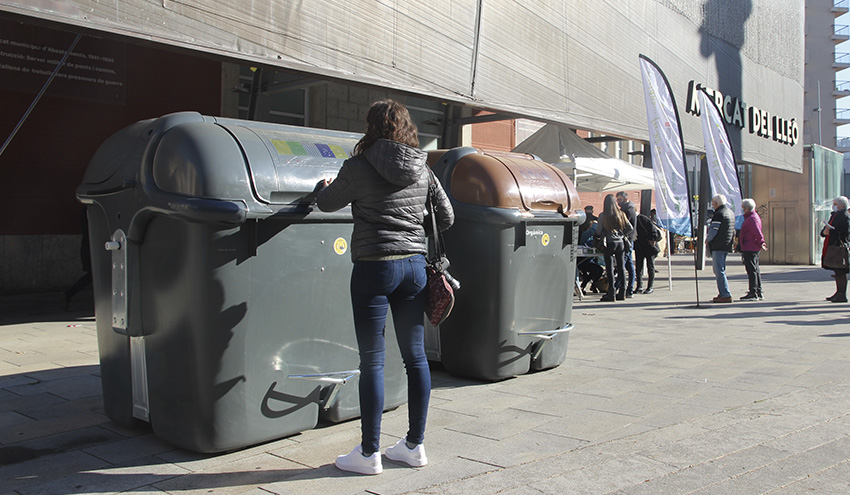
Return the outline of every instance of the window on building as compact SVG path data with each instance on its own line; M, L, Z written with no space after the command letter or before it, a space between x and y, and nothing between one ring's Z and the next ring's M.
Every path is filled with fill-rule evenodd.
M264 70L262 74L261 90L258 97L254 120L259 121L300 126L306 125L307 115L308 87L298 87L298 81L303 80L304 76L268 70ZM250 96L254 75L254 69L247 66L240 66L239 84L239 118L248 119Z
M444 105L439 101L407 96L405 104L410 114L411 118L417 127L420 146L423 150L434 150L439 149L440 145Z

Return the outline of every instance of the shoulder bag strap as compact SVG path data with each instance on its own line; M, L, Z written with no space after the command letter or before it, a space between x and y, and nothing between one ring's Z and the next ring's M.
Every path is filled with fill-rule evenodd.
M435 254L434 259L439 262L444 254L442 245L440 232L437 225L436 216L436 208L434 202L434 198L436 186L435 184L436 178L432 170L429 167L428 170L430 177L427 196L426 207L428 208L432 223L432 233L435 250Z

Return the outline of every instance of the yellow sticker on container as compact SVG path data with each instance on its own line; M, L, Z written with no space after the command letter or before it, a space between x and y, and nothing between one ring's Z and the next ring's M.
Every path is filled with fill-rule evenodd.
M330 150L331 150L336 158L348 158L348 154L346 153L345 149L340 146L336 145L329 145Z
M544 247L548 246L548 245L550 241L550 237L548 233L544 233L541 239L541 242Z
M343 238L337 238L334 243L334 250L338 255L342 255L346 253L347 249L347 241Z

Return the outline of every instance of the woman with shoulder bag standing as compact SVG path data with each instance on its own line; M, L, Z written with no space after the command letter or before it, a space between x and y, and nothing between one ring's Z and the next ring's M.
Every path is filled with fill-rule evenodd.
M835 274L836 293L825 299L835 303L843 303L848 301L846 293L848 268L848 229L850 225L850 213L848 213L848 197L841 196L833 199L832 212L829 220L821 232L821 236L825 238L822 256L822 267L829 270L833 270Z
M608 284L608 292L599 301L615 301L615 277L614 270L616 270L616 276L621 282L616 295L616 300L624 300L627 282L625 278L624 259L624 243L633 229L625 215L618 206L612 194L608 194L604 199L602 212L598 218L598 227L605 242L604 255L606 267L606 273Z
M391 307L398 343L406 369L408 385L409 429L406 436L386 451L387 458L416 467L427 465L423 441L431 387L430 372L424 348L424 311L426 300L426 244L425 217L427 193L433 176L426 162L427 153L419 149L417 130L404 106L392 100L374 102L367 113L367 132L355 147L352 157L345 161L334 181L324 180L317 185L317 205L323 211L336 211L351 203L354 226L351 242L351 252L354 265L351 278L351 296L360 360L359 388L362 440L349 454L339 456L334 464L340 469L363 474L379 474L382 470L379 440L384 400L385 329L387 313ZM454 214L447 196L437 180L433 180L437 224L441 231L449 228L454 220Z

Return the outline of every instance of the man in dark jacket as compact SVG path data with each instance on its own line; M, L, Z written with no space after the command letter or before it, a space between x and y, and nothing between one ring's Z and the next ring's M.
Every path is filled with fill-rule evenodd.
M628 242L624 250L624 266L627 276L625 297L629 298L633 297L633 292L635 281L635 268L632 253L636 235L636 211L634 203L628 200L628 193L621 191L616 193L616 199L620 208L625 214L630 223L633 228L631 232L628 236Z
M711 202L714 213L706 237L706 244L711 253L714 272L719 293L717 297L713 298L712 303L731 303L732 299L726 275L726 257L733 248L734 229L735 223L734 214L728 205L726 197L721 193L712 198Z
M637 234L634 247L636 266L636 280L635 293L651 294L654 290L653 286L655 277L655 258L659 252L658 242L663 238L660 230L656 227L650 217L638 213L636 230ZM642 278L644 264L646 266L647 272L647 286L645 290L642 290Z
M579 235L580 237L589 229L593 222L599 218L593 214L594 207L591 205L585 205L584 209L586 216L586 221L579 226Z

